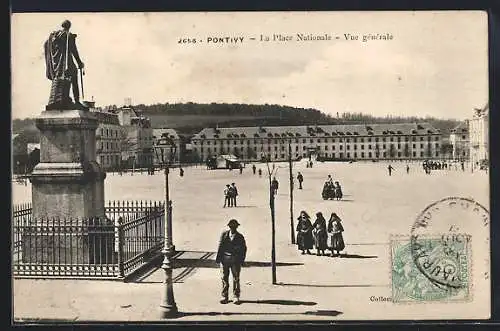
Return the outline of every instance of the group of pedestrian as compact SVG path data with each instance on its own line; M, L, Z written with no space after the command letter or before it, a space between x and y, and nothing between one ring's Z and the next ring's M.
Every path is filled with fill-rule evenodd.
M302 254L311 254L310 250L315 246L318 255L328 255L324 252L330 249L330 256L341 256L340 252L345 249L345 245L343 237L344 227L343 229L342 221L336 213L332 213L328 222L327 223L321 211L316 213L316 220L312 224L310 217L306 211L301 211L296 229L297 233L297 245Z
M255 175L257 171L257 168L255 164L254 165L253 163L252 168L253 175ZM259 177L262 177L262 168L261 170L259 167L258 172Z
M238 190L234 182L230 184L227 184L225 189L224 190L224 203L223 208L228 207L237 207L237 202Z
M340 181L334 181L330 174L327 178L327 179L324 184L322 192L322 198L325 200L341 200L343 196L342 188L339 182Z

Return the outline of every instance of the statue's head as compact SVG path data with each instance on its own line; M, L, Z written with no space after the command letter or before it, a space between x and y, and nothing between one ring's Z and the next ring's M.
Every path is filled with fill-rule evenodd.
M64 20L61 25L64 28L62 29L69 30L71 26L71 22L68 20Z

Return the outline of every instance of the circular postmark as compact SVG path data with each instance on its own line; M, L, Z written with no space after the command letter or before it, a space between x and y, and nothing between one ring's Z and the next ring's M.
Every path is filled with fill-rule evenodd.
M489 212L485 207L472 199L460 197L448 197L433 203L424 209L417 217L411 228L410 245L411 258L419 272L435 285L444 289L452 289L456 290L466 288L470 285L470 268L472 233L478 233L478 229L489 225Z

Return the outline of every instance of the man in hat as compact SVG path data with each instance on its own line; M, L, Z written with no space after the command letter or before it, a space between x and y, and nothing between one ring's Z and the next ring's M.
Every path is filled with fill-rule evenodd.
M240 304L240 274L241 268L245 260L247 249L245 239L243 235L237 231L239 224L236 219L231 219L228 224L230 230L224 231L221 235L217 252L216 263L220 264L222 273L222 291L220 303L224 304L228 303L229 281L229 272L231 272L233 279L233 286L234 304Z
M231 195L231 189L230 184L226 184L226 188L224 190L224 203L223 208L227 207L225 206L231 207L231 198L230 193Z
M238 190L235 184L236 183L231 183L231 201L231 206L233 207L237 207L237 202Z
M60 79L64 77L70 79L73 94L74 102L77 107L82 108L86 108L80 103L79 96L78 77L77 68L72 58L76 60L79 69L84 69L84 64L81 60L77 49L75 40L77 35L69 32L71 25L70 20L66 20L61 24L62 30L52 32L44 44L44 48L46 64L46 76L49 80L53 81L53 85ZM62 106L69 101L69 91L67 91L68 95L60 95L61 91L57 91L52 88L48 107L50 108Z

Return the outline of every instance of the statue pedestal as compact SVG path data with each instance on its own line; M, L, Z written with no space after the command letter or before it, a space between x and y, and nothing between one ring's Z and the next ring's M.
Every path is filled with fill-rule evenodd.
M52 110L43 112L36 120L36 125L40 132L40 162L34 169L31 176L33 215L33 219L48 218L63 218L70 219L94 217L104 217L104 180L106 175L96 161L96 143L95 132L98 126L98 120L91 112L79 110Z
M86 263L92 262L91 254L96 248L92 228L86 220L97 217L100 222L105 220L104 197L104 180L106 176L96 161L96 141L95 132L98 126L98 120L93 113L82 110L49 110L43 112L36 120L36 125L40 132L40 162L34 169L31 175L32 189L32 229L24 234L23 242L30 247L25 247L23 261L27 263L43 263L60 259L60 256L71 256L68 263L79 261ZM63 229L69 236L61 235ZM106 245L113 245L107 241ZM51 224L57 226L57 230Z

